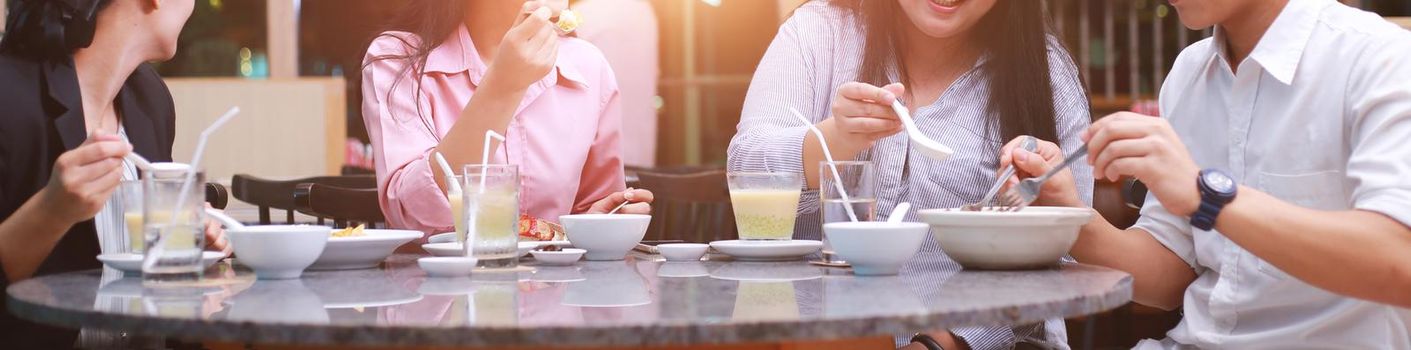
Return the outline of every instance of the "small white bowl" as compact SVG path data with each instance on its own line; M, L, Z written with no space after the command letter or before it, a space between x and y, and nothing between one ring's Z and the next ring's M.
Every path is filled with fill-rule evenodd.
M671 243L669 244L662 244L657 246L659 253L669 261L698 261L706 254L709 244L693 243Z
M546 251L536 250L530 251L536 261L544 265L570 265L576 262L587 252L583 249L567 248L559 251Z
M430 277L462 277L469 276L475 268L478 259L471 257L424 257L417 260L418 266L424 270Z
M832 245L834 251L838 256L852 265L854 275L895 275L906 262L919 251L929 229L926 224L906 222L895 223L885 222L836 222L823 225L823 230Z
M629 214L581 214L560 216L560 220L565 229L567 237L574 247L586 250L586 260L622 260L643 238L651 220L651 215Z
M251 268L259 279L292 279L299 278L304 270L315 262L322 253L330 237L331 228L324 226L300 225L275 225L271 226L249 226L227 229L227 235L239 262Z
M445 232L443 233L439 233L428 237L427 243L450 243L457 242L456 232Z
M961 211L957 209L932 209L919 211L920 217L934 228L934 237L942 251L965 268L1004 270L1044 268L1055 265L1076 241L1080 227L1089 221L1093 214L1089 208L1029 207L1019 212L973 211Z

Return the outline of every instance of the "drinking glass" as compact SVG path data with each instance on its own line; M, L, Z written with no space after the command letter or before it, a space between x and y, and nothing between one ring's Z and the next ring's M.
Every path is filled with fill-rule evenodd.
M517 165L481 165L464 165L463 184L463 198L467 248L472 256L478 259L477 267L490 268L512 268L517 266L520 180Z
M801 174L789 172L729 172L727 176L727 181L740 239L751 241L786 241L792 239L803 180Z
M150 172L143 181L143 228L147 260L156 259L154 264L144 264L143 275L144 280L155 282L185 282L199 280L202 272L201 256L204 245L204 173L197 172L191 185L185 186L187 171L170 171L165 172ZM160 253L153 249L158 238L164 240L163 248Z
M875 169L871 161L845 161L835 162L838 172L836 178L828 162L820 162L819 192L821 207L821 224L851 221L846 208L850 206L858 221L875 221L877 199L876 197L877 185ZM839 260L835 260L833 250L825 235L823 235L824 248L822 252L824 260L835 263L844 263ZM838 190L840 184L848 196L845 202Z
M140 180L130 180L121 182L117 190L118 203L119 207L115 208L115 212L122 216L122 223L118 229L122 233L124 253L142 254L144 252L145 242L143 231L143 189L144 183Z
M456 242L464 244L467 230L466 225L463 193L457 192L453 189L448 189L446 196L450 205L453 215L453 220L455 231ZM463 183L464 177L459 175L452 175L453 181L459 183Z

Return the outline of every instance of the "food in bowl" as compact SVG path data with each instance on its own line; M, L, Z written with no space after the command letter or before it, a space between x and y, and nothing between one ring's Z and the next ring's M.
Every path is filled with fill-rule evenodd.
M365 229L365 224L359 224L358 226L354 227L345 228L340 230L332 231L331 237L361 237L366 236Z
M931 225L934 238L942 251L959 264L968 269L1009 270L1046 268L1056 265L1076 241L1079 228L1091 219L1093 212L1088 208L1046 207L1029 207L1016 212L982 210L978 211L965 211L955 208L922 210L918 214L922 220Z

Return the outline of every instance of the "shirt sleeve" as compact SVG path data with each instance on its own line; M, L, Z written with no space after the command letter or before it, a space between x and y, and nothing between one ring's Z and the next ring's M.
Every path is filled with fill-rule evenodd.
M1411 139L1411 83L1411 66L1406 60L1411 54L1411 32L1388 37L1365 48L1361 58L1351 66L1356 67L1347 92L1350 111L1350 140L1351 151L1345 173L1353 183L1352 200L1355 208L1383 214L1411 227L1411 176L1411 147L1406 146L1406 140Z
M573 209L573 213L581 213L589 209L593 203L625 188L624 164L622 158L622 113L620 99L620 90L611 69L604 63L604 73L598 80L606 84L599 108L600 112L598 119L597 132L580 176L581 180Z
M396 37L385 34L372 42L365 59L363 74L363 118L372 144L381 208L390 226L418 230L428 233L451 231L453 226L450 204L434 180L428 159L438 141L422 120L436 117L422 114L431 112L424 97L417 94L418 79L413 78L404 59L376 59L390 55L399 55L405 52L408 44Z
M829 111L815 109L817 99L826 97L813 95L812 65L799 34L799 15L795 14L783 24L758 65L747 93L736 135L732 139L727 152L727 169L731 171L786 171L803 175L805 170L816 167L805 167L802 160L802 146L809 128L796 118L789 108L796 109L814 124L826 119ZM818 192L805 190L798 211L805 213L817 211Z

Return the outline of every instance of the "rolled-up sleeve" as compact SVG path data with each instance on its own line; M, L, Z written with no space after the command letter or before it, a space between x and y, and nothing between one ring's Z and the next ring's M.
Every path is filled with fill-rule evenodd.
M408 44L395 37L384 35L372 42L364 62L362 91L363 95L363 117L372 146L381 208L390 226L432 233L452 230L453 222L449 202L434 180L428 157L439 142L421 120L421 111L431 111L424 98L415 93L417 81L406 68L406 60L375 58L405 54Z
M1353 63L1358 68L1347 92L1351 110L1351 152L1345 173L1352 182L1352 199L1354 208L1383 214L1411 227L1411 176L1411 147L1406 146L1406 140L1411 139L1411 82L1411 64L1407 64L1406 58L1411 56L1411 45L1406 45L1405 41L1411 41L1411 34L1392 37L1386 42L1368 46L1359 61Z
M816 107L818 96L814 96L811 61L800 39L797 18L791 18L782 25L756 70L747 93L737 132L729 144L727 167L730 171L787 171L802 175L807 168L802 163L802 146L809 128L796 118L789 108L796 109L815 124L827 118L829 112ZM803 212L817 211L817 191L809 191L804 194L799 210Z

